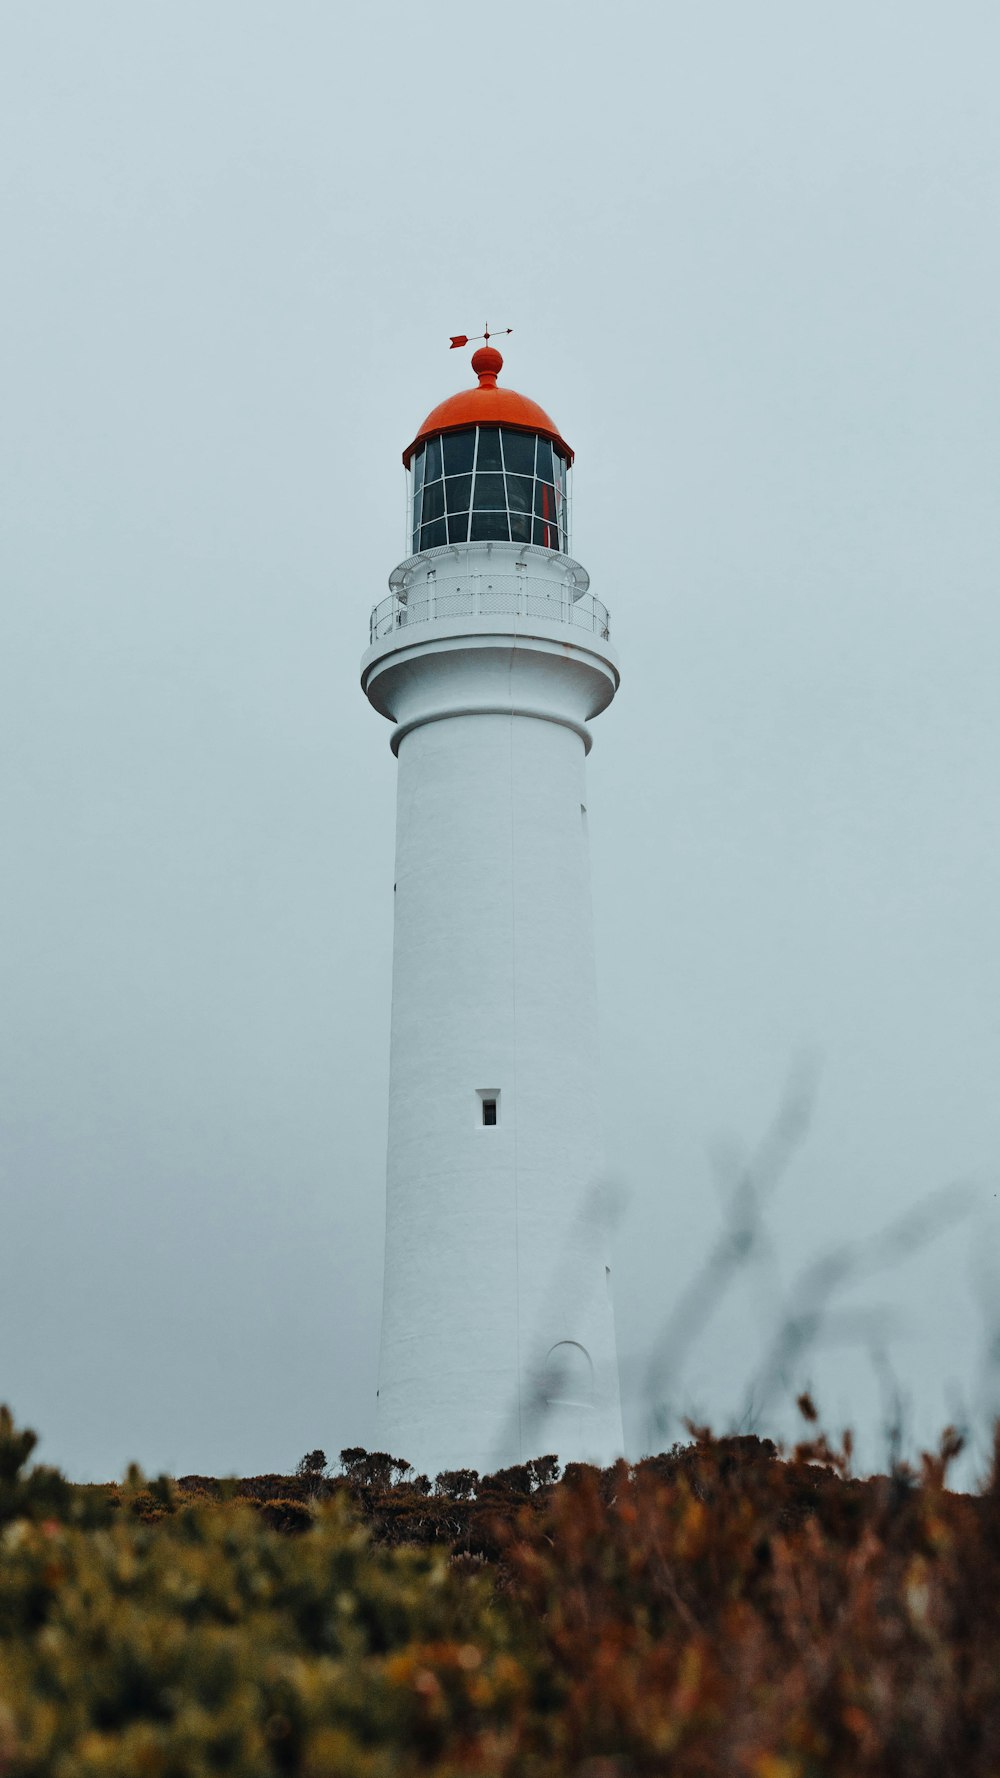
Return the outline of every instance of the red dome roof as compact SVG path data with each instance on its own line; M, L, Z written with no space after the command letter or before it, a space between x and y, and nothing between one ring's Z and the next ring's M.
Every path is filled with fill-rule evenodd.
M472 356L472 367L480 379L477 387L460 391L442 402L427 416L416 436L403 453L403 463L407 467L416 448L429 437L478 425L499 425L547 437L563 454L569 463L573 462L573 452L563 439L550 418L538 404L513 390L497 388L497 377L503 365L501 354L492 346L483 346Z

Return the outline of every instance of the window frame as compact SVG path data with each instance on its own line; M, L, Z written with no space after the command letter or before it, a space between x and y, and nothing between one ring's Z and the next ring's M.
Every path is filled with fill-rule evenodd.
M493 423L487 428L480 425L456 429L455 434L435 434L423 442L414 453L407 469L407 519L410 554L473 541L513 541L568 555L571 548L570 515L570 462L548 436L519 428ZM472 468L447 475L447 439L472 433ZM528 478L522 467L507 469L507 437L532 441L533 474ZM498 477L504 505L484 507L476 504L480 474ZM483 431L498 432L500 468L481 469L480 462ZM451 513L448 502L449 483L468 480L469 505ZM528 499L529 507L511 505L509 477L516 478L514 485L520 500ZM428 479L426 472L432 457L441 473ZM428 519L427 510L440 504L441 513ZM552 480L538 474L551 465Z

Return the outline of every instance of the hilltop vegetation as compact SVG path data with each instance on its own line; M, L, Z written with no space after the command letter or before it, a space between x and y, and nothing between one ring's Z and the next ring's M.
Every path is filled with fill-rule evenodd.
M198 1778L210 1774L369 1778L428 1773L440 1778L646 1778L859 1778L993 1778L1000 1769L1000 1475L974 1497L946 1490L953 1435L921 1468L863 1482L849 1476L850 1451L814 1438L785 1459L766 1441L709 1437L634 1466L574 1467L559 1480L551 1458L483 1479L459 1471L431 1485L385 1455L349 1451L336 1477L315 1452L291 1475L228 1483L196 1477L148 1482L134 1470L120 1487L76 1489L52 1470L29 1467L33 1435L19 1431L0 1413L0 1773L5 1778Z

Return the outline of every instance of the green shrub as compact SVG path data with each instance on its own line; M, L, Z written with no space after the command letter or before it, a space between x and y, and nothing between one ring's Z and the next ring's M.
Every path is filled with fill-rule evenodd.
M524 1685L522 1670L509 1651L509 1625L490 1608L491 1583L451 1572L446 1551L375 1548L341 1496L310 1512L308 1536L288 1537L265 1521L278 1510L285 1519L306 1510L293 1500L253 1508L236 1502L178 1507L133 1478L113 1523L90 1530L53 1518L9 1517L0 1539L0 1771L8 1778L127 1778L236 1773L248 1778L279 1773L383 1775L422 1770L439 1759L441 1772L484 1768L486 1753L502 1746Z

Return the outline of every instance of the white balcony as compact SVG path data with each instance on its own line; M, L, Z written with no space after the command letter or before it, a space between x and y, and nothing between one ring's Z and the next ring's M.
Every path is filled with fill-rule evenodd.
M589 576L572 558L535 547L498 543L444 548L410 558L396 569L390 580L391 594L372 609L369 638L372 645L406 628L437 623L453 624L462 618L536 620L586 631L606 642L609 638L609 615L606 606L589 592Z
M403 628L468 616L478 618L500 616L530 618L582 628L605 640L609 639L609 616L607 608L589 592L574 598L565 590L561 594L547 582L532 580L529 576L472 576L465 585L424 586L417 595L392 594L373 608L370 621L370 640L372 644Z

